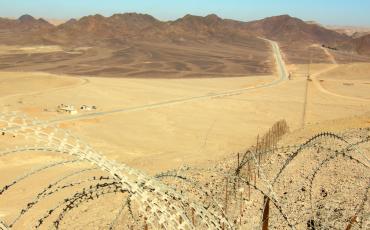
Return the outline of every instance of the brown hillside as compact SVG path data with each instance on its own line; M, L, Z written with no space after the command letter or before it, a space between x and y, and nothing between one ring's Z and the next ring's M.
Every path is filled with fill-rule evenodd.
M54 27L54 26L43 19L36 19L29 15L24 15L19 18L15 20L9 19L0 18L0 43L5 44L32 44L36 43L40 44L44 43L42 35Z
M126 13L124 14L116 14L109 17L98 15L84 17L78 20L72 19L67 22L56 27L42 19L35 20L32 16L25 15L16 20L0 19L0 29L3 34L9 34L14 35L21 32L27 32L23 37L31 42L45 42L61 44L97 44L114 45L124 43L130 40L186 42L206 42L211 39L226 42L240 42L252 36L259 36L282 42L303 44L309 44L316 43L334 46L338 43L343 43L352 40L349 36L327 29L319 25L311 23L307 23L299 19L286 15L271 17L256 21L249 22L245 22L223 19L213 14L203 17L199 16L187 15L177 20L170 22L162 22L147 14ZM6 43L6 39L2 39L1 42ZM7 36L8 40L14 40Z
M360 54L366 55L370 55L370 35L367 35L363 36L354 40L354 44L356 48L356 51Z
M53 28L54 26L45 20L41 18L40 19L36 19L29 15L24 15L19 18L15 20L11 19L0 18L0 28L1 30L20 31L29 31L27 32L34 31L45 30Z
M331 45L336 44L334 43L350 40L351 38L347 36L325 28L318 25L317 24L307 23L297 18L292 17L288 15L283 15L279 16L271 17L256 21L246 23L246 28L251 31L255 32L257 35L267 37L267 38L282 42L297 43L309 43L307 44L317 43Z
M187 15L175 21L169 22L162 22L149 15L132 13L126 13L124 14L116 14L110 17L104 17L100 15L90 16L85 17L78 20L71 20L57 27L44 36L50 41L58 43L81 43L113 45L124 43L131 41L192 42L205 42L211 39L225 42L242 41L252 36L243 27L243 22L218 18L218 15L209 15L205 17Z
M65 23L60 25L52 30L44 36L49 40L59 43L64 43L68 44L73 43L85 43L92 44L104 42L107 43L113 43L118 41L122 42L131 39L140 37L143 38L153 37L153 35L159 32L164 25L165 24L148 15L132 13L125 14L116 14L110 17L105 17L100 15L88 16L84 17L79 20L72 19Z

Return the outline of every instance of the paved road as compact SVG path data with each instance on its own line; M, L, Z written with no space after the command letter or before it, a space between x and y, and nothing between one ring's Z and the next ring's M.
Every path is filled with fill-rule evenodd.
M277 43L273 41L264 39L271 44L276 64L279 77L272 81L268 83L261 84L254 86L250 87L231 90L221 91L216 93L201 95L190 97L168 100L155 103L148 104L125 108L121 108L113 110L84 114L72 116L63 117L52 119L41 123L44 124L52 124L70 121L89 119L112 114L138 111L157 108L167 106L199 100L216 98L219 97L224 97L242 94L254 90L273 86L287 80L287 71L281 54L280 49Z

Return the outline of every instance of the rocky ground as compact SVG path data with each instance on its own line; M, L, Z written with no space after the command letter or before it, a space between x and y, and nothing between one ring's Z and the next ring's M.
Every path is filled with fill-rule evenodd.
M253 145L245 154L233 154L212 166L197 167L187 166L148 176L136 170L117 165L102 158L87 145L62 130L58 130L45 126L17 130L16 124L36 124L23 117L13 117L9 115L11 122L7 124L1 123L2 127L8 127L8 131L1 135L3 145L16 143L19 147L6 149L0 153L1 170L0 215L5 224L16 229L32 228L81 229L110 229L121 228L136 229L147 228L152 229L176 225L185 229L193 228L200 229L260 229L262 224L268 224L271 229L343 229L352 223L352 229L365 229L369 227L369 167L370 129L367 116L324 123L289 132L281 138L277 145L265 151L255 152ZM19 162L19 154L29 157L29 161ZM115 167L121 167L122 174L113 173ZM36 139L37 145L20 147L28 142L35 143ZM171 219L160 216L168 211ZM81 160L96 164L93 168ZM70 156L61 154L54 156L57 152L70 154ZM139 190L132 190L134 185L138 186ZM8 117L2 116L2 121ZM325 127L329 127L324 133Z

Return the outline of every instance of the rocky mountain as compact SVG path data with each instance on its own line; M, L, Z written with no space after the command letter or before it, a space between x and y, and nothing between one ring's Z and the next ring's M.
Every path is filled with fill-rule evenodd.
M45 20L41 18L37 19L29 15L24 15L17 19L10 19L0 18L0 43L7 44L25 44L46 43L46 41L43 41L43 35L53 28L55 27Z
M327 29L315 23L307 23L297 18L292 17L288 15L282 15L267 18L260 20L246 23L246 29L254 32L258 35L274 40L293 44L298 43L319 43L328 45L332 45L336 43L341 42L347 41L351 39L349 36Z
M19 18L15 20L11 19L0 18L0 29L2 30L17 31L28 31L26 32L34 31L47 30L53 28L54 26L45 20L41 18L40 19L36 19L33 17L29 15L24 15Z
M58 26L53 25L42 19L36 19L29 15L25 15L15 20L0 18L0 43L25 43L75 45L92 45L119 46L134 41L185 43L197 42L206 44L210 40L229 43L241 43L245 40L259 37L263 37L290 45L298 45L323 44L334 48L340 44L356 43L358 53L366 53L367 37L355 38L326 28L316 23L306 22L288 15L277 16L249 22L244 22L233 20L223 19L213 14L204 17L189 15L174 21L163 22L147 14L126 13L124 14L115 14L109 17L98 15L87 16L78 20L72 19Z
M354 39L353 42L354 46L356 50L359 54L368 55L370 55L370 34Z
M51 30L46 36L49 40L61 43L79 40L85 42L116 43L137 40L175 42L205 41L211 39L219 39L225 41L229 41L246 36L250 36L249 32L242 28L243 22L236 21L232 20L222 19L216 15L209 15L205 17L187 15L175 21L164 22L160 21L149 15L132 13L126 13L124 14L115 14L110 17L106 17L99 15L83 17L79 20L71 20Z
M101 15L86 16L78 20L72 19L48 31L44 36L49 41L64 44L107 44L105 45L114 44L119 44L128 40L142 39L146 40L153 39L153 40L161 38L162 30L166 28L166 23L160 21L151 16L146 14L127 13L125 14L115 14L109 17L105 17Z
M169 23L169 31L179 36L184 36L189 38L208 39L220 39L224 41L231 41L237 38L247 37L251 35L248 31L244 30L243 26L243 22L233 20L223 19L214 14L212 14L204 17L191 15L187 15L175 21Z

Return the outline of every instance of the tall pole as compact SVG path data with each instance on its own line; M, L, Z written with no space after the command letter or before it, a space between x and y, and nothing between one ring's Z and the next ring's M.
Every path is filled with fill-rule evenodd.
M308 93L309 81L307 78L306 82L305 93L304 97L303 110L302 119L301 128L304 128L306 121L307 106L308 102Z
M312 61L312 53L310 49L309 50L309 55L310 59L308 65L308 69L306 83L304 98L303 109L302 119L301 128L304 128L306 121L307 106L308 102L308 90L310 78L310 72L311 66L310 68Z
M312 51L309 47L309 59L307 71L307 79L310 79L311 72L312 58Z
M259 147L259 134L257 137L256 150L256 154L258 158L258 165L260 165L261 157L261 155L260 155L258 147ZM258 171L257 172L259 178L259 166L258 168Z

